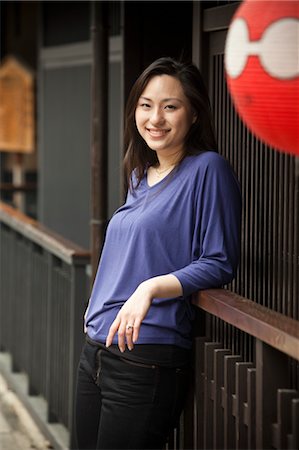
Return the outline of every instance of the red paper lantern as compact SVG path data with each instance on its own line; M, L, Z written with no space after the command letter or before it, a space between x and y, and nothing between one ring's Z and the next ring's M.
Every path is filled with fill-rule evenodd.
M250 130L268 144L280 150L299 155L299 57L298 53L299 37L299 3L295 1L256 1L248 0L243 2L233 17L227 36L225 48L225 64L227 83L236 108L238 112Z

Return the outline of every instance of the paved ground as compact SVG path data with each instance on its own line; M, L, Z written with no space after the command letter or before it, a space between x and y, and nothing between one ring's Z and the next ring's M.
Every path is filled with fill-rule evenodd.
M3 377L0 374L0 450L17 450L36 449L45 450L51 448L50 444L41 433L21 403L12 391L8 389L7 385Z

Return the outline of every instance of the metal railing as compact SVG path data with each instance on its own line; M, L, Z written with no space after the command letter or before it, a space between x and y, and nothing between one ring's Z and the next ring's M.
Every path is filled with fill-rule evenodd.
M77 364L84 336L82 319L88 293L88 278L86 274L86 268L91 258L87 251L62 238L33 220L0 201L0 275L1 279L0 290L0 350L11 353L13 371L23 371L29 376L29 394L44 396L48 405L48 422L60 422L71 432L73 417L73 396Z

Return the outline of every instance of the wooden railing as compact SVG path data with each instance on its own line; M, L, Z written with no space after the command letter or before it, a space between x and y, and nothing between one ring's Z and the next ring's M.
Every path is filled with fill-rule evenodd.
M84 249L51 230L35 220L25 215L21 212L5 203L0 201L0 222L9 227L38 245L44 246L46 250L68 263L72 262L74 260L89 261L90 255L89 251Z
M207 335L196 337L194 341L194 384L182 420L184 432L179 445L187 449L297 449L299 445L298 431L299 417L299 322L275 312L226 290L215 289L199 292L192 303L207 314L201 324L216 318L223 323L225 340ZM243 332L243 337L252 340L253 352L248 352L249 358L235 351L235 340L242 337L239 333ZM233 337L227 340L227 334Z
M73 421L73 401L76 371L80 352L84 338L82 319L88 296L89 282L86 270L91 258L88 252L4 203L0 202L0 330L0 351L11 354L13 372L23 372L27 374L29 382L28 395L43 396L47 403L47 423L61 423L71 435ZM35 418L39 420L38 413Z
M216 289L212 289L199 293L196 297L193 302L196 306L245 332L291 357L299 360L299 322L262 306L229 291Z

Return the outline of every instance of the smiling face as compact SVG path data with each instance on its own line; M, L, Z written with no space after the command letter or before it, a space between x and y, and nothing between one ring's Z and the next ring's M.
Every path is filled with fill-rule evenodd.
M151 78L140 97L138 101L135 113L135 119L137 128L140 134L150 148L156 151L158 155L169 156L176 154L184 153L185 138L191 126L195 121L196 117L192 112L189 101L185 95L180 81L174 77L167 75L158 75Z

